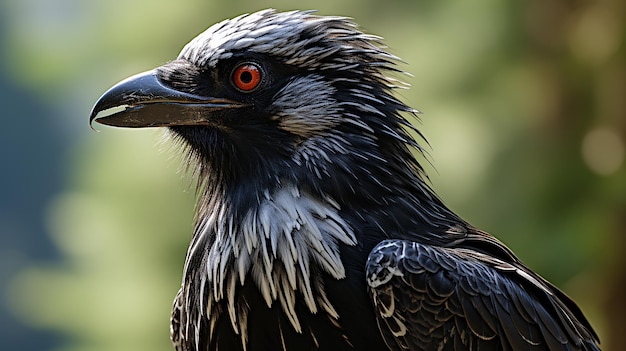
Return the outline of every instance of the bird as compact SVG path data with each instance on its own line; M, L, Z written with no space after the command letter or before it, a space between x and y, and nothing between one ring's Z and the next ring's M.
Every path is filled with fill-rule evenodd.
M126 79L107 90L94 105L88 122L127 128L162 127L182 153L186 167L197 180L198 193L194 228L184 263L181 286L172 307L170 335L176 351L239 350L600 350L599 338L575 301L525 265L509 248L493 236L473 226L449 209L434 191L418 156L425 153L425 138L415 125L419 113L393 94L404 87L399 58L388 51L381 37L366 33L349 17L317 15L314 11L279 11L268 9L228 19L211 26L184 46L177 58L161 66Z

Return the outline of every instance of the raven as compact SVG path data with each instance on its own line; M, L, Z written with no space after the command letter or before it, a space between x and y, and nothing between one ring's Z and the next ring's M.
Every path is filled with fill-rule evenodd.
M183 149L190 168L197 177L199 190L195 227L185 261L181 288L175 298L171 321L171 339L177 351L230 350L599 350L597 336L577 305L560 290L529 269L499 240L467 223L448 208L432 190L415 154L423 152L417 140L424 138L406 119L417 112L392 96L392 91L403 84L387 75L398 71L398 58L384 50L380 37L363 33L351 20L342 17L318 16L309 11L280 12L265 10L216 23L187 44L175 60L120 82L103 94L91 111L90 121L118 127L166 127L171 136Z

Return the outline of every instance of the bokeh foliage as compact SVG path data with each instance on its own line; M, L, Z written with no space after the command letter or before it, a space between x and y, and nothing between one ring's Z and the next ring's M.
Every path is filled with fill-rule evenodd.
M625 5L622 0L584 1L412 1L300 1L298 9L317 8L321 14L352 16L366 31L385 37L391 51L404 59L411 89L397 93L422 112L420 128L429 140L432 166L426 165L435 189L449 205L474 224L500 237L531 267L561 287L579 303L601 335L605 350L619 350L625 330L623 292L626 287L624 228L626 224L626 168L624 164L626 129ZM65 178L64 190L49 199L43 220L61 259L55 260L32 257L10 276L2 297L18 319L34 328L56 331L64 337L63 343L44 346L62 350L171 350L167 330L171 302L179 285L185 250L190 237L194 197L192 182L181 173L176 152L163 145L161 133L153 131L119 130L104 127L95 134L87 126L88 110L99 94L120 79L171 60L188 40L218 20L263 8L294 9L293 3L285 1L212 1L186 0L174 2L154 1L3 0L0 4L2 19L1 64L15 85L27 89L57 117L48 132L72 141L64 155L54 155ZM48 169L40 169L43 183ZM20 184L26 193L33 186Z

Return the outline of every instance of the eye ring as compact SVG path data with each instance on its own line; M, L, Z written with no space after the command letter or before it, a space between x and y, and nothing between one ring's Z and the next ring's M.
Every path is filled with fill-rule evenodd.
M254 91L260 86L263 79L263 72L259 65L250 62L246 62L238 65L233 70L231 76L231 81L234 87L238 90L245 93L249 93Z

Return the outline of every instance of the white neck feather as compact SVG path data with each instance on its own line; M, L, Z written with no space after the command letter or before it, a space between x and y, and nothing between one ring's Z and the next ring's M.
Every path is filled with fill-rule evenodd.
M247 337L247 305L236 298L237 284L242 285L251 278L258 288L268 307L278 300L285 314L297 332L303 332L295 309L296 300L299 293L311 313L316 313L321 309L337 320L337 313L327 298L320 280L312 274L311 266L316 266L315 271L324 271L337 280L345 277L345 269L339 254L339 244L356 245L356 239L352 229L339 215L340 206L331 198L318 199L301 191L293 185L286 185L271 194L267 192L258 206L245 215L242 223L235 223L227 213L227 205L215 209L199 226L197 235L205 237L215 236L212 246L204 249L199 246L208 241L196 237L189 250L185 267L186 274L191 255L206 254L206 259L199 260L205 265L206 276L201 276L200 293L201 313L207 313L210 320L218 317L211 314L213 304L226 298L230 320L235 331L240 334L245 345Z

